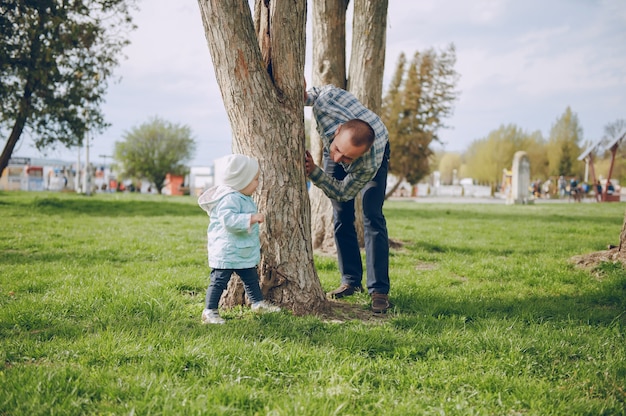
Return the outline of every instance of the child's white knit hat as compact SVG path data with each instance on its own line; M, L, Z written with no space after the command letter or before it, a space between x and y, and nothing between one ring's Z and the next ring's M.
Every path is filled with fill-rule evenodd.
M224 178L224 184L238 191L242 190L248 186L255 177L259 170L259 165L257 159L241 154L233 154L226 157L226 166Z

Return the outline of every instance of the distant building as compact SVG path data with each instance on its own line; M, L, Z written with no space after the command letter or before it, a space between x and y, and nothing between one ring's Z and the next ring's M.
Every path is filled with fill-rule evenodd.
M203 192L214 184L214 167L195 166L190 168L189 178L188 182L189 186L189 192L191 196L199 196Z
M0 190L42 191L48 189L50 176L54 169L58 169L66 162L58 161L48 161L44 159L24 157L14 157L9 160L8 166L5 168L0 177Z

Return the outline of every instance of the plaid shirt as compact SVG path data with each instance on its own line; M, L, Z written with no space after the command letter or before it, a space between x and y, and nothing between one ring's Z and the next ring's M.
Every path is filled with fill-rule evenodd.
M388 131L379 117L373 112L365 107L349 92L331 85L321 87L314 87L307 92L308 97L304 105L312 106L313 114L317 123L317 129L322 139L324 150L328 152L338 126L352 119L360 119L370 124L376 134L372 149L350 164L340 163L348 175L342 180L338 180L325 173L322 169L316 167L309 177L315 185L321 189L329 198L339 201L347 201L353 199L375 175L382 163L385 149L388 142Z

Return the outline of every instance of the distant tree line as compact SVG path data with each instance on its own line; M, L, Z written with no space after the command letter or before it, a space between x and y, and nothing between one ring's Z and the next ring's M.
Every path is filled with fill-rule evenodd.
M452 152L440 152L433 158L433 165L440 171L442 183L451 183L455 170L457 178L470 177L478 183L496 185L502 180L503 169L511 169L514 153L521 150L527 152L530 162L531 180L545 181L550 178L554 179L562 175L568 178L577 178L579 182L585 179L585 162L577 159L592 143L582 140L583 130L575 113L568 106L565 111L553 124L548 137L544 138L540 131L529 133L514 125L504 125L490 132L486 137L474 140L464 153ZM594 154L594 169L597 177L607 177L610 161L610 153L604 151L607 143L626 131L626 123L623 119L607 124L605 134ZM622 149L615 161L611 177L626 181L626 149ZM589 175L589 181L593 180Z
M432 49L416 52L409 62L404 53L400 54L394 74L383 100L381 116L389 131L393 157L390 163L390 172L398 178L397 186L404 179L413 185L425 179L434 171L439 170L442 183L452 183L455 174L458 179L466 177L483 184L497 185L501 182L504 169L511 169L514 154L521 150L527 152L530 162L532 180L544 181L562 175L568 178L576 177L579 181L584 180L586 165L577 159L592 143L583 139L583 130L576 113L568 106L553 124L548 137L544 137L540 131L528 132L513 124L503 125L488 133L486 137L475 139L464 152L434 152L433 143L442 143L439 136L441 129L448 128L444 121L452 116L455 102L459 95L456 86L459 76L454 67L456 60L454 44L440 51ZM618 120L606 125L604 135L594 155L594 169L597 176L607 176L610 162L608 152L604 152L607 143L626 131L626 120ZM612 177L626 181L626 146L622 148L613 168Z

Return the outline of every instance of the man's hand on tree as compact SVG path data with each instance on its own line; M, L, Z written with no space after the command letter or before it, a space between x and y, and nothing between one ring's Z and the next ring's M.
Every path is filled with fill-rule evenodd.
M312 156L308 150L306 150L305 153L305 168L306 176L308 177L314 170L317 167L313 160Z

